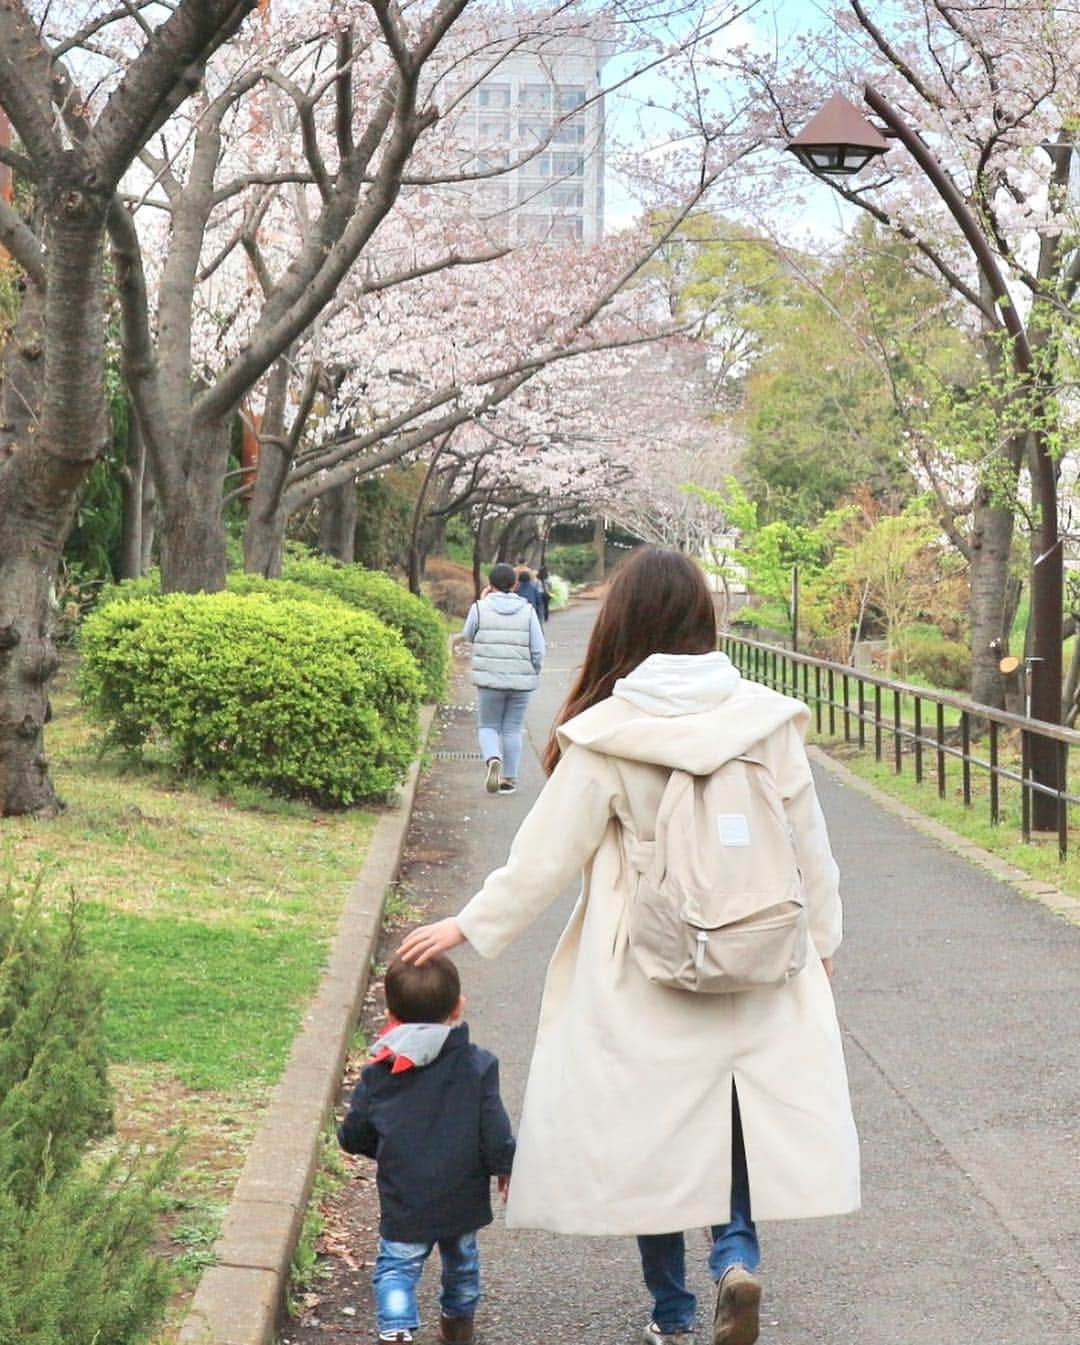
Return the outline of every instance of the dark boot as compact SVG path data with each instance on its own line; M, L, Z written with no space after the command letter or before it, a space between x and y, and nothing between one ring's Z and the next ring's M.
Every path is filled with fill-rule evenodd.
M472 1317L448 1317L443 1315L440 1320L440 1339L444 1345L471 1345L474 1340L474 1322Z

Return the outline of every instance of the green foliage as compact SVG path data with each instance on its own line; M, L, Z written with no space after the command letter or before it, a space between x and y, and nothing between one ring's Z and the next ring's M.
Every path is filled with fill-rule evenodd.
M739 617L790 631L792 619L792 582L794 566L800 567L800 629L813 633L825 620L829 583L827 567L839 533L848 514L848 510L832 510L814 526L777 521L761 524L758 506L735 477L728 477L722 490L711 490L693 484L686 489L717 509L728 527L737 533L738 541L719 557L719 572L728 579L744 579L750 591L765 604L759 611L744 608Z
M445 694L449 659L445 628L438 612L428 600L411 593L387 574L367 570L355 565L344 565L313 556L294 555L286 556L283 573L284 579L332 594L350 606L373 614L401 634L406 646L419 663L423 678L425 699L437 701Z
M408 550L413 514L420 485L425 471L422 463L410 467L396 468L381 475L366 477L357 484L358 508L355 542L355 561L371 570L389 570L404 565Z
M556 572L572 584L585 582L592 577L596 569L596 552L590 544L573 544L547 548L545 557L549 570Z
M949 690L965 691L969 685L971 670L971 652L967 645L937 637L913 634L906 641L907 671L923 678L933 687Z
M397 634L372 615L318 602L299 602L225 593L112 602L94 613L82 627L81 690L91 712L107 727L107 740L135 752L162 736L170 762L180 770L213 777L229 785L253 785L324 804L347 805L361 798L385 795L403 780L416 749L421 682L414 663Z
M0 1192L0 1345L133 1345L148 1340L162 1315L171 1289L171 1269L151 1252L156 1226L158 1193L170 1168L167 1160L137 1175L116 1160L98 1168L86 1167L44 1187L30 1206L21 1208L8 1192Z
M111 1129L111 1102L105 1071L101 986L84 950L81 910L73 901L61 915L48 917L34 893L20 901L11 883L0 898L0 1192L0 1345L132 1345L147 1340L163 1311L170 1287L170 1271L152 1253L159 1190L171 1167L171 1156L139 1173L117 1159L98 1164L86 1158L87 1147Z
M79 908L72 902L62 918L48 919L34 894L18 905L10 882L0 899L0 1189L19 1205L28 1204L49 1173L61 1179L77 1166L88 1143L110 1132L112 1118L103 1035L101 990L85 951Z
M247 595L256 594L268 598L342 605L371 613L400 634L421 668L426 700L439 700L445 693L449 661L445 631L436 608L426 599L412 595L388 575L354 566L347 566L293 550L286 559L284 578L271 580L236 570L227 579L228 592ZM100 595L99 607L122 598L158 596L160 592L160 574L155 568L139 579L111 586Z
M561 610L569 604L570 588L569 581L560 575L552 573L548 578L550 605L551 610Z

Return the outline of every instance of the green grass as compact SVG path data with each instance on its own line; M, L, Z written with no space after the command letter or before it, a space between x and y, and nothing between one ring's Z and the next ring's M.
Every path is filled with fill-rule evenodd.
M179 1144L182 1168L163 1212L163 1246L177 1259L188 1289L207 1259L223 1208L316 983L345 898L363 862L375 817L358 809L330 813L249 790L224 796L214 788L179 781L164 768L134 766L119 755L101 754L74 692L74 665L69 656L53 688L54 719L45 732L50 771L68 810L51 822L15 817L0 824L0 882L9 873L31 881L41 876L45 899L61 905L73 891L84 903L88 941L106 972L106 1025L119 1128L113 1146Z
M231 1090L240 1085L274 1082L282 1070L304 1006L315 990L329 932L301 922L279 929L258 914L220 924L116 912L95 903L85 908L89 938L108 968L107 1039L112 1058L132 1063L166 1065L175 1079L189 1089Z
M999 824L990 822L988 773L973 767L971 778L971 805L964 804L960 760L947 759L945 798L938 797L935 753L925 751L923 783L916 783L913 753L907 752L902 756L903 773L896 774L890 736L886 737L882 762L875 760L872 743L867 753L860 753L855 745L812 734L810 739L839 759L860 777L1034 877L1053 884L1070 893L1080 895L1080 821L1074 818L1069 827L1069 854L1064 862L1059 860L1056 834L1026 842L1022 840L1020 788L1008 780L999 784ZM1014 749L1003 742L999 764L1019 772L1019 759ZM1080 773L1071 762L1069 788L1072 793L1080 792ZM975 742L973 752L985 759L985 747Z

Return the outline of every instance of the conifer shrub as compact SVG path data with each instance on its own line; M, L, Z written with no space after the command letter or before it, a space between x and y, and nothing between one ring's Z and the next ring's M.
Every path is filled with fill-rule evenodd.
M154 742L177 770L328 805L347 805L359 799L385 795L403 781L418 745L418 710L423 688L416 664L397 633L370 614L330 602L281 600L258 594L217 593L110 602L87 619L81 633L81 693L92 714L105 726L106 740L137 753Z
M78 904L59 914L46 914L34 894L20 895L10 883L0 898L0 1345L136 1345L149 1339L164 1310L171 1285L170 1267L153 1253L160 1188L170 1168L171 1156L141 1172L114 1157L103 1162L90 1147L111 1130L112 1108L105 1068L102 986L85 950Z

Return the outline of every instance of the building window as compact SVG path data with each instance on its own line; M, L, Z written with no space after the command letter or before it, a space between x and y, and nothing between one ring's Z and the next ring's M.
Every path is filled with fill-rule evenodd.
M520 86L519 93L519 105L522 110L550 112L552 105L552 88L550 84L525 83Z
M584 187L581 183L563 182L551 186L550 193L551 204L555 207L573 209L584 209Z
M555 127L553 139L556 143L580 145L584 144L585 136L585 125L578 117Z
M551 156L552 162L552 176L559 177L584 176L584 157L579 154L556 153Z
M478 106L483 109L509 109L511 101L511 89L509 84L493 83L483 83L477 91Z
M578 108L583 106L586 98L586 90L584 86L574 86L564 85L557 88L557 110L561 113L571 112Z
M564 241L581 241L583 237L583 219L579 216L559 216L552 218L550 225L550 239Z
M518 139L528 145L536 145L546 143L551 137L551 125L546 121L535 119L523 120L518 121Z

